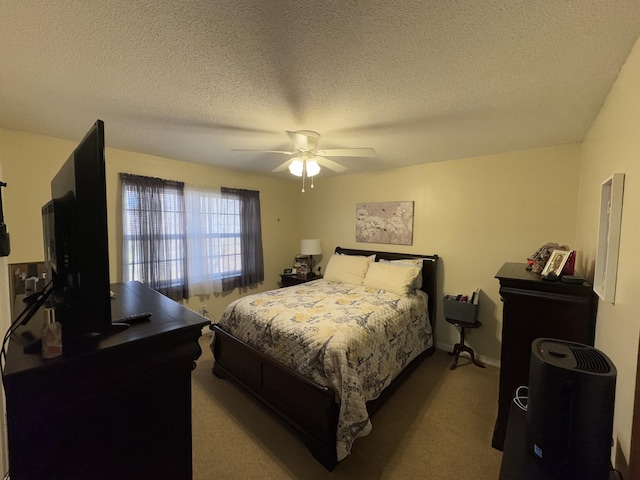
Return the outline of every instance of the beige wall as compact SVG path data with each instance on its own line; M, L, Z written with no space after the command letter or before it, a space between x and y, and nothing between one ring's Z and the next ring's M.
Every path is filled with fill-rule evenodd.
M443 320L441 304L442 294L471 293L477 286L482 289L480 317L484 327L472 331L467 341L484 359L496 364L500 355L501 323L501 307L495 275L505 261L523 262L542 245L548 242L565 243L573 247L580 162L580 145L560 146L429 164L377 173L318 178L314 194L302 196L303 213L306 220L301 236L322 238L324 252L330 252L337 245L354 248L441 255L440 282L442 290L438 293L437 342L443 348L448 348L459 340L458 331ZM355 243L355 203L414 200L414 234L412 246ZM325 253L320 264L325 265L330 255Z
M640 296L637 291L640 285L640 149L640 44L638 42L629 56L597 119L592 126L583 145L583 158L580 182L579 201L577 220L577 246L583 253L582 262L593 279L598 230L598 218L601 184L614 173L624 173L625 177L621 232L615 304L599 302L596 338L596 346L610 357L617 368L617 379L614 439L617 443L617 462L624 464L629 458L640 324Z
M298 226L299 218L298 203L299 188L295 182L275 179L107 148L106 156L109 244L111 278L113 282L122 280L121 253L121 230L119 172L147 175L182 181L198 185L214 185L260 190L263 240L265 256L265 283L256 288L247 291L258 291L276 288L282 268L290 264L299 247ZM40 209L50 198L50 180L73 150L78 142L0 129L0 149L3 153L5 181L10 185L5 194L5 219L11 230L12 252L8 258L10 263L43 261L42 230ZM187 306L197 311L204 303L216 317L220 315L228 303L241 294L237 289L229 294L207 298L193 298L186 302ZM105 136L107 145L109 141L107 124Z

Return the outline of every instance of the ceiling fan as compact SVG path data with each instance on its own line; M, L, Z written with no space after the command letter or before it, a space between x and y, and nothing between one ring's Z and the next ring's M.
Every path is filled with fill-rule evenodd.
M311 188L314 188L313 181L313 177L321 171L320 165L338 173L345 171L346 167L326 157L328 156L335 157L368 157L376 155L374 148L350 148L318 150L317 145L321 135L315 131L305 130L297 131L286 131L292 141L295 148L291 151L273 150L255 150L233 149L233 151L249 151L290 155L294 155L294 157L289 159L274 169L273 172L281 172L288 168L291 174L302 177L303 181L302 192L305 192L304 187L305 177L311 177Z

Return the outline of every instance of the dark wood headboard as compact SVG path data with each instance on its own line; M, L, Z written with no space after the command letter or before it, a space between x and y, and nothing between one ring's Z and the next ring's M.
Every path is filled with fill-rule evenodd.
M422 255L403 253L396 253L375 251L352 249L346 249L339 246L335 248L335 253L350 255L368 256L375 255L376 257L375 262L381 259L388 260L398 260L410 258L418 258L423 260L423 283L421 288L428 296L428 307L429 317L434 331L436 318L435 316L436 294L437 296L436 287L437 271L438 255Z

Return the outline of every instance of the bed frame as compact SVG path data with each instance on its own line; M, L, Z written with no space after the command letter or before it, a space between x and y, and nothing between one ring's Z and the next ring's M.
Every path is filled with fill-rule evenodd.
M214 323L210 328L214 331L213 355L215 359L213 369L214 375L231 380L244 389L264 406L286 423L300 436L316 459L330 471L337 465L336 444L336 435L339 407L333 390L315 383L288 367L258 351L224 331ZM429 317L435 335L435 314L437 255L423 255L405 254L338 248L334 252L349 255L376 255L376 262L380 259L394 260L406 258L423 258L423 285L421 289L428 294L428 305ZM366 404L370 417L397 388L400 384L417 366L426 357L431 355L435 349L435 336L433 345L410 363L376 399Z

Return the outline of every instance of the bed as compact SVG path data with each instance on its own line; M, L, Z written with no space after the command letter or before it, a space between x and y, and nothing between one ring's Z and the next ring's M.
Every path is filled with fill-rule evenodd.
M437 255L417 255L337 248L327 266L324 278L298 285L247 296L232 302L218 321L210 326L213 332L211 346L214 358L213 374L236 383L286 423L300 436L316 459L330 471L349 454L353 441L371 430L370 417L422 360L433 353L435 344L433 325L436 290ZM356 278L350 278L354 266L358 266ZM394 280L396 273L407 278L401 281ZM404 284L397 292L396 284ZM338 266L348 265L351 270Z

